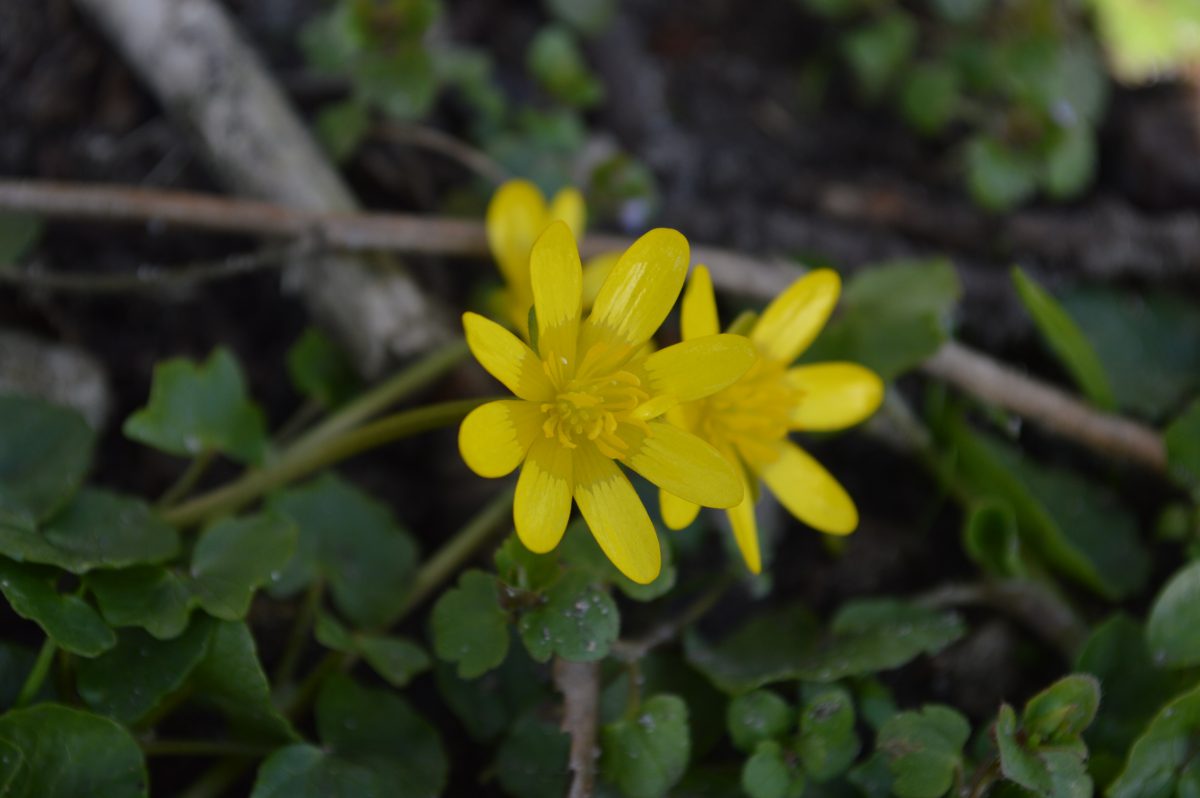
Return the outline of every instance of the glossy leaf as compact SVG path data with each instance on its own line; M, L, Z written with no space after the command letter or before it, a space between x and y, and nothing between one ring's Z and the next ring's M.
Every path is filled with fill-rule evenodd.
M175 529L158 518L142 500L97 489L85 488L59 513L38 530L25 529L0 523L0 554L15 560L52 565L79 575L94 568L119 568L135 564L160 562L174 557L180 551L179 535Z
M855 730L855 713L851 696L844 688L832 687L818 691L806 701L800 716L800 733L797 745L797 750L806 773L814 782L825 782L843 773L854 761L860 750L860 742Z
M799 798L804 794L806 782L803 772L790 765L781 744L772 740L763 740L758 743L752 755L746 760L741 773L741 789L751 798Z
M460 576L457 587L446 590L434 606L431 618L435 652L440 659L457 663L459 677L467 679L475 678L500 665L507 655L509 646L508 615L498 604L498 584L494 576L477 570L469 570Z
M783 698L776 693L768 690L757 690L736 697L730 702L727 712L727 727L734 746L744 751L751 752L764 740L781 737L790 730L794 723L794 711Z
M315 627L315 636L322 644L336 650L360 655L375 672L396 688L404 687L413 677L429 669L432 663L429 656L421 646L406 638L366 633L356 633L346 629L329 615L323 613L318 617Z
M96 611L78 596L58 593L55 586L59 573L50 568L16 563L0 557L0 590L16 614L38 624L43 630L60 648L84 657L96 656L116 644L116 636Z
M272 581L269 591L279 597L292 595L319 578L328 583L334 605L354 625L361 628L385 627L397 618L405 605L408 585L417 561L416 545L409 534L398 525L387 507L356 487L333 474L326 474L301 486L280 492L270 499L269 508L294 521L299 533L295 553Z
M569 783L568 760L571 738L554 724L538 718L534 715L526 715L516 722L496 751L496 773L499 782L507 794L521 798L560 798L567 793Z
M96 436L80 413L37 400L18 396L0 396L0 525L10 525L29 530L64 506L80 485L89 466Z
M1154 661L1173 668L1185 667L1200 664L1200 640L1196 633L1200 623L1200 562L1195 562L1186 566L1172 577L1161 590L1150 612L1147 624L1146 637Z
M1081 741L1069 746L1031 749L1019 738L1015 712L1008 704L1001 706L995 726L995 737L999 751L1000 765L1004 777L1043 798L1090 798L1093 793L1093 782L1086 769L1086 748Z
M244 463L257 463L262 460L267 442L265 421L262 412L248 397L243 375L237 361L228 350L219 347L202 365L179 357L156 365L148 404L125 420L124 433L131 439L182 457L194 457L208 451L220 452Z
M288 564L296 545L297 530L290 520L279 514L267 512L251 517L218 521L203 532L194 549L190 568L191 588L200 606L216 617L226 620L237 620L246 616L255 590L268 583L274 574Z
M174 570L159 566L139 566L127 569L90 571L84 578L85 584L95 596L101 612L108 623L116 627L138 626L144 629L154 637L163 640L174 638L182 632L187 625L190 612L195 600L187 580Z
M1100 683L1094 676L1083 674L1070 674L1029 699L1022 713L1022 727L1030 746L1074 744L1095 719L1100 702Z
M139 629L127 629L119 632L116 646L95 659L83 659L79 661L77 688L81 697L95 711L127 725L139 720L182 686L206 654L213 627L211 620L198 614L186 631L172 640L159 641Z
M524 613L518 623L521 636L531 656L538 661L547 661L553 654L572 661L596 661L606 656L619 631L619 615L616 604L608 594L593 584L586 573L568 572L547 590L542 604Z
M1186 795L1176 791L1182 773L1193 770L1198 758L1194 741L1200 733L1200 687L1194 687L1163 707L1153 718L1131 748L1123 770L1115 782L1108 787L1107 798L1145 798L1149 796Z
M971 731L968 721L957 711L940 705L926 705L918 712L903 712L888 720L879 730L876 747L887 757L888 767L894 779L892 789L899 798L939 798L950 790L956 772L963 768L963 750Z
M1104 410L1114 410L1115 399L1104 368L1097 354L1076 324L1054 298L1019 268L1013 268L1012 276L1022 302L1034 321L1046 342L1073 377L1076 383L1092 403Z
M674 695L656 695L645 701L635 717L622 719L606 725L601 729L601 771L607 780L616 785L626 798L661 798L678 782L687 766L690 753L686 703Z
M0 763L6 765L0 771L0 789L5 796L36 798L78 798L82 796L102 796L106 798L146 798L148 794L148 779L141 750L127 731L112 720L57 704L42 704L31 708L9 711L0 717Z

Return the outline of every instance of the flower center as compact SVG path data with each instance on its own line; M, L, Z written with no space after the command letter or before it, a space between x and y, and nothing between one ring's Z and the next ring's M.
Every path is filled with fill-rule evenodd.
M704 401L697 420L697 427L708 440L725 442L734 445L750 462L771 462L777 455L777 442L788 434L790 414L801 398L800 392L787 384L784 365L760 357L747 373L738 381Z
M547 438L555 438L566 448L575 448L581 440L591 440L603 455L620 460L631 446L623 437L622 425L631 425L645 433L650 433L646 423L633 412L649 399L649 394L642 386L638 377L627 371L622 370L596 378L574 378L564 385L553 401L544 403L539 407L545 415L543 430Z

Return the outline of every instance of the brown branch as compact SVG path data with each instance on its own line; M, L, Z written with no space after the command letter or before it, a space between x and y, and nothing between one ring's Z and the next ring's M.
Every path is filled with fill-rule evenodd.
M1122 417L1096 411L1058 389L1035 380L1007 366L985 357L958 343L949 342L922 365L923 371L989 403L1036 421L1049 430L1107 455L1125 458L1158 472L1165 472L1167 463L1165 445L1161 436L1146 426Z
M567 798L590 798L594 788L597 748L596 744L600 671L598 662L574 662L556 657L553 670L555 683L563 698L563 715L561 729L570 735L569 767L573 775Z
M394 145L419 147L443 155L456 162L493 184L499 184L510 177L506 169L485 153L436 128L421 125L394 123L378 123L372 130L372 137Z
M488 253L484 225L478 221L384 213L324 213L291 209L263 202L227 199L202 194L132 188L0 180L0 210L32 212L51 217L146 223L152 221L175 226L220 232L303 239L343 250L467 256L480 256ZM1161 473L1166 469L1165 447L1157 431L1136 422L1097 411L1066 393L1035 380L961 344L951 342L924 364L922 370L982 399L1024 417L1107 456L1121 457ZM797 270L790 265L766 261L717 248L693 247L693 260L709 265L715 285L727 291L764 299L772 297L796 278ZM626 248L631 240L620 236L590 235L580 246L585 255Z

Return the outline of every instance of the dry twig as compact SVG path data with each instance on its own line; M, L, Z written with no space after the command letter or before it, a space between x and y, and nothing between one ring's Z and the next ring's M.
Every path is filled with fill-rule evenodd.
M569 768L573 774L567 798L590 798L594 788L597 747L596 743L600 671L598 662L573 662L556 657L553 670L555 683L563 698L563 715L561 729L570 735Z
M483 224L476 221L398 214L368 213L324 213L286 208L263 202L225 199L201 194L129 188L0 180L0 210L33 212L51 217L166 224L209 231L301 239L338 249L481 257L488 252ZM1165 447L1157 431L1130 420L1098 411L1058 389L1031 378L961 344L951 342L921 366L925 372L1107 456L1121 457L1160 473L1166 470ZM702 245L693 249L693 260L709 265L715 285L727 291L760 298L772 297L796 278L796 268ZM631 241L620 236L592 235L581 244L584 254L624 249Z

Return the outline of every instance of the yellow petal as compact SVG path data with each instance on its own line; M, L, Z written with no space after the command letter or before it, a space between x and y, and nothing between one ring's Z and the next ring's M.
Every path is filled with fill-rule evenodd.
M729 508L741 501L743 493L742 483L733 466L713 447L698 437L664 422L651 422L648 426L651 433L632 445L630 452L625 459L626 464L654 484L681 498L706 507Z
M757 357L755 349L746 337L727 334L716 334L684 341L653 353L644 361L644 368L653 394L670 394L682 403L708 396L732 384L752 366Z
M687 241L678 231L660 228L650 231L634 242L620 258L601 287L588 322L596 338L609 338L631 346L638 346L647 341L658 329L678 298L688 268L689 250Z
M765 356L777 361L789 363L808 347L818 334L835 306L840 290L840 277L831 269L817 269L800 278L768 305L751 334L751 338Z
M717 308L711 278L706 267L698 264L693 271L683 296L681 314L681 331L683 340L688 340L716 334L720 332Z
M603 284L623 253L617 252L610 252L595 256L587 261L583 266L582 304L585 309L590 309L593 305Z
M474 410L463 420L459 432L459 446L461 455L469 468L481 476L492 478L501 477L510 473L521 463L535 438L540 434L541 414L535 404L519 400L502 400L485 404Z
M463 314L463 323L469 348L480 364L494 377L521 398L533 401L544 401L552 397L554 390L540 360L527 345L502 326L480 315L468 312Z
M565 222L569 227L576 240L583 237L586 227L586 206L582 195L576 188L568 187L560 190L551 201L548 214L550 220L560 220Z
M694 521L698 514L700 509L699 505L676 496L664 490L659 489L660 513L666 526L671 529L676 530L684 529Z
M613 461L603 456L590 445L584 445L575 450L574 467L574 496L584 518L604 553L625 576L637 583L648 584L658 576L661 568L661 551L656 532L643 504L628 479Z
M759 475L781 503L799 520L820 531L831 534L848 534L858 526L858 515L854 503L836 479L808 454L789 441L780 443L779 456L775 461L761 467Z
M563 221L556 221L539 237L532 250L530 265L532 284L539 336L538 344L542 357L556 356L574 358L581 308L582 266L575 241L568 226Z
M860 423L874 413L883 399L884 387L882 380L873 371L856 364L839 362L800 366L789 370L786 374L787 383L802 394L791 414L790 422L793 429L816 431L838 430Z
M524 180L512 180L503 184L490 201L486 216L486 229L490 249L499 266L506 281L520 293L527 293L529 284L528 269L528 260L531 247L548 220L545 202L540 190L531 182Z
M755 492L748 481L744 481L744 497L738 505L726 511L737 546L742 555L748 569L755 574L761 573L762 566L755 509ZM747 479L746 469L739 465L739 471L743 480Z
M517 534L524 545L535 553L550 552L561 540L570 515L572 499L572 452L555 441L542 436L534 440L523 465L516 489L514 504L514 518Z

